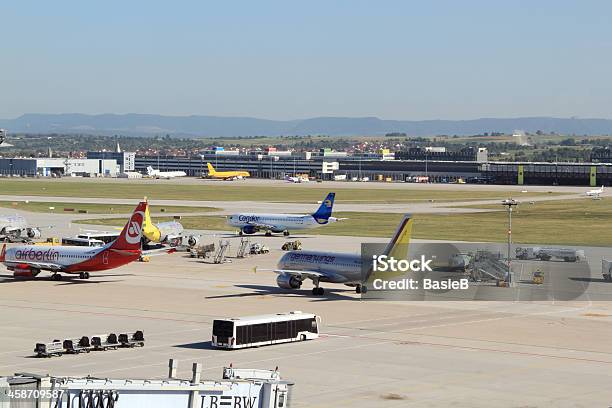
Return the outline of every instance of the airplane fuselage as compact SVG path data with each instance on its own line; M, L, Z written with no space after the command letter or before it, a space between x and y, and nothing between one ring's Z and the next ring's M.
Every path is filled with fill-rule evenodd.
M227 220L228 225L239 228L245 232L248 233L250 227L253 227L253 232L266 228L256 227L263 225L269 226L271 231L277 233L290 230L295 230L315 228L336 221L333 217L317 219L311 215L289 214L268 214L246 213L230 215Z
M59 271L69 273L106 270L122 266L139 258L141 254L140 250L117 250L109 248L110 244L100 247L58 246L20 246L7 248L4 263L10 271L26 265L29 269ZM53 268L44 266L52 263ZM40 264L38 268L35 264Z
M278 269L284 270L301 271L313 271L321 273L324 275L320 280L325 282L351 284L356 284L362 282L362 260L360 255L356 254L309 251L290 251L282 256L278 263Z

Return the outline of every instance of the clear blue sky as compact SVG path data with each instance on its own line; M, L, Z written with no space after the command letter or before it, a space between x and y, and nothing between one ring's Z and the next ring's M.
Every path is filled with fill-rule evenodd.
M23 1L5 1L0 7L0 118L12 118L24 113L131 113L234 115L279 119L302 118L314 116L375 116L390 119L414 119L537 116L544 115L612 118L612 2L606 1L301 1L97 1Z

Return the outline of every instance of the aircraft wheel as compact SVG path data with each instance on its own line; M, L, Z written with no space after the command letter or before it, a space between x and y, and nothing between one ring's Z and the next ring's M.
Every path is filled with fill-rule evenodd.
M239 236L243 236L243 232L241 229L238 234Z
M289 236L290 234L288 230L286 230L283 232L284 236Z
M355 292L358 294L360 294L362 292L361 287L361 285L357 285L355 288Z
M324 294L324 289L320 287L316 287L312 289L312 294L316 296L319 296Z
M89 279L90 277L90 276L89 272L86 272L84 273L85 279Z
M273 234L269 231L266 231L265 234L265 236L269 237Z
M57 281L62 280L62 276L60 274L56 273L53 276L52 274L52 278Z
M85 274L86 273L83 272L79 273L79 278L82 279L87 279L85 278Z

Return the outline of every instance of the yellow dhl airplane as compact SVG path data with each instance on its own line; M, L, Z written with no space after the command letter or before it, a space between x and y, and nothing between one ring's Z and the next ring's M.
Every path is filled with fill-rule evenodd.
M211 163L207 163L209 177L214 178L222 179L224 180L241 179L246 177L250 177L250 173L247 171L216 171Z

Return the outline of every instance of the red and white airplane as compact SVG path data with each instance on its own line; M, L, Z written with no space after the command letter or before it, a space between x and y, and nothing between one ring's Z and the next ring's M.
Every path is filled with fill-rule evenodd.
M142 227L148 202L140 202L133 213L117 239L101 247L59 246L44 246L22 245L12 247L7 249L5 243L0 254L0 260L8 269L13 271L14 277L35 277L43 270L52 272L54 279L61 280L61 273L78 274L81 279L89 279L89 272L112 269L122 266L139 259L142 253L141 247Z

